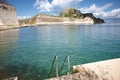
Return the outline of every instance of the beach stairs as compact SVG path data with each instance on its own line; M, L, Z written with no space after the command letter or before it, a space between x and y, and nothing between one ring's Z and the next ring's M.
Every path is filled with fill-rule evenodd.
M53 69L53 66L56 65L56 78L58 78L60 73L62 72L64 65L67 59L67 68L68 66L67 75L71 74L70 73L70 59L68 55L66 55L62 65L59 71L58 68L58 57L56 56L55 55L52 63L50 71L48 75L49 78L51 74ZM45 79L48 80L50 79Z

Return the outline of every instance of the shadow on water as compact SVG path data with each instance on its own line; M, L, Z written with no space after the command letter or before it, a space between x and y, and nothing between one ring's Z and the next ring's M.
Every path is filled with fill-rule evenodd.
M19 64L21 65L7 65L0 67L0 80L8 78L17 76L19 79L20 80L45 80L43 79L47 78L47 76L48 74L46 69L45 66L40 66L39 68L34 65L25 64L23 65Z

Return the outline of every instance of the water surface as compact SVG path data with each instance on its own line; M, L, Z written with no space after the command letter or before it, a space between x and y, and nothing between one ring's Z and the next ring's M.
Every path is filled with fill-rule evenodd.
M102 24L96 24L94 25L72 25L68 26L62 25L39 26L36 26L25 28L8 30L0 32L0 76L3 78L18 76L20 80L42 80L46 78L49 78L47 76L50 70L51 65L54 57L56 54L58 57L59 65L60 67L65 57L65 55L69 55L70 56L71 70L73 65L82 64L91 62L104 60L108 59L119 58L120 56L120 25L112 25L106 24L108 25ZM65 74L67 70L67 64L66 62L63 72L62 70L62 74ZM50 77L54 77L55 73L55 65L51 76Z

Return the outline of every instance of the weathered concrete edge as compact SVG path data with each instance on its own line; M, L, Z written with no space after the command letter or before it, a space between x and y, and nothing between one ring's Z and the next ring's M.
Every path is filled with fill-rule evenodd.
M77 72L76 71L78 72L73 74L61 76L57 78L53 78L47 79L45 80L69 80L67 79L72 80L91 80L90 78L94 78L92 80L120 80L120 74L119 76L120 72L120 68L119 70L120 64L120 58L115 58L117 59L113 59L101 61L89 63L81 65L77 65L73 66L73 72ZM98 69L96 68L97 66L98 68ZM89 76L89 77L86 76L90 75Z

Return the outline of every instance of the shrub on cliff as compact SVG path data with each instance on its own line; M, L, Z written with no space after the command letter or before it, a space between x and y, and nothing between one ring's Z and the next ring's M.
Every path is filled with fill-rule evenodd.
M80 11L74 8L66 8L68 9L64 9L60 14L61 17L66 17L75 18L79 18L82 14Z

